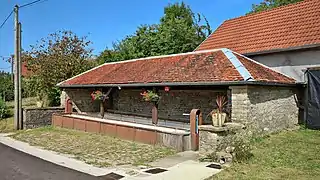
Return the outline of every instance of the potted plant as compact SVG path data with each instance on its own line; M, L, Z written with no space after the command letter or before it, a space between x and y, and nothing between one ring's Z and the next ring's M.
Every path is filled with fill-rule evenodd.
M104 118L105 109L104 108L104 103L106 99L107 101L108 97L108 96L101 91L97 90L98 91L93 91L91 94L92 101L100 101L100 114L101 118Z
M153 103L152 114L152 123L156 125L158 122L158 105L160 98L160 97L155 91L147 90L149 91L144 91L144 92L140 94L143 98L144 101L151 102Z
M213 126L217 126L219 127L223 126L224 123L226 119L226 114L223 110L227 103L228 103L225 96L220 96L219 94L216 99L217 109L215 109L212 111L210 113L212 117L212 120Z

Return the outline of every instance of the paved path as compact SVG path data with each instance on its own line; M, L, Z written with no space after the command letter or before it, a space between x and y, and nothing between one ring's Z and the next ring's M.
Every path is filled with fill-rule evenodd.
M0 179L3 180L98 180L102 178L95 177L73 170L59 166L30 155L24 153L4 145L0 143Z

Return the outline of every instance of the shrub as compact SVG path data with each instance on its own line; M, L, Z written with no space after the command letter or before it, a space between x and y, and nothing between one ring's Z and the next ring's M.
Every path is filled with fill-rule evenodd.
M0 98L0 120L6 118L10 116L10 112L6 104L2 98Z
M233 161L238 162L242 162L248 160L252 157L252 152L251 154L252 147L251 143L252 135L250 134L246 131L240 131L235 134L229 135L228 136L224 138L223 142L219 144L217 150L220 151L224 151L229 147L230 147L234 150L232 152L233 160Z
M232 161L237 162L241 162L249 160L253 155L251 152L252 148L252 142L251 144L252 135L250 135L245 131L240 131L242 132L238 132L235 134L231 134L224 137L222 141L220 141L217 148L215 152L207 156L206 159L210 159L217 162L217 161L221 160L218 158L220 158L218 154L221 152L227 153L231 153L232 157Z
M49 104L50 107L57 106L61 105L60 104L60 102L61 90L57 87L52 87L54 88L50 88L52 89L47 93Z
M233 151L235 155L234 160L234 161L239 162L241 162L249 160L253 155L251 152L252 148L252 146L250 142L251 138L246 135L242 136L244 134L242 133L238 134L240 135L235 135L234 139L233 137L232 145L230 146L234 147L234 151Z

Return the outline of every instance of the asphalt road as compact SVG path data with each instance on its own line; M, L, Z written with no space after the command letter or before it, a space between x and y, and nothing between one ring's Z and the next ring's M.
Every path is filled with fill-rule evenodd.
M30 155L24 153L4 145L0 143L0 180L102 180L100 179L108 180L105 178L101 178L95 177L73 170L51 163Z

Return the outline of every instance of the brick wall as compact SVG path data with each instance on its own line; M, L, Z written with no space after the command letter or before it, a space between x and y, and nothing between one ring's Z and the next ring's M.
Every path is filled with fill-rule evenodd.
M298 123L298 108L294 99L295 91L294 89L287 87L258 86L239 86L237 87L231 87L232 91L232 120L235 122L239 122L245 124L249 127L256 130L260 131L264 130L265 131L272 132L277 131L282 129L291 128Z

